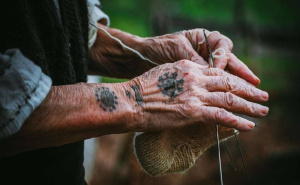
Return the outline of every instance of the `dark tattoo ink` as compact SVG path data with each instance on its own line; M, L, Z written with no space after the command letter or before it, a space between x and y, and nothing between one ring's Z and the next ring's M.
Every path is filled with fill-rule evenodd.
M140 92L140 87L137 85L133 85L130 87L134 90L135 94L135 100L140 107L142 105L144 101L142 96Z
M117 109L116 108L116 107L118 104L117 97L114 92L115 91L111 91L109 88L105 87L97 88L96 87L95 94L96 98L99 103L99 107L103 109L104 111L108 111L112 112Z
M169 96L172 98L175 98L179 93L183 91L183 87L184 80L182 79L178 80L176 79L178 74L175 72L170 74L169 72L168 72L163 75L160 76L158 80L159 81L158 88L163 91L162 92L164 95Z
M127 96L130 100L131 96L131 93L127 90L125 90L126 97Z

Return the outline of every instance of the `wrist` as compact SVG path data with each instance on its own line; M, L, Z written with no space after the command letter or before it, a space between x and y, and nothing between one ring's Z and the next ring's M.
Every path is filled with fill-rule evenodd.
M98 131L98 135L114 134L123 133L127 132L134 131L135 126L134 117L136 111L132 101L129 100L126 96L126 89L130 89L130 83L126 82L122 83L111 83L91 84L92 94L90 99L91 105L89 109L90 114L87 115L87 119L89 119L92 125L94 125Z
M124 114L124 118L122 119L126 120L126 129L130 132L134 132L139 131L143 121L143 115L142 117L143 112L142 110L143 100L141 94L142 93L140 87L137 82L133 78L132 80L122 83L123 87L123 91L125 98L124 100L127 107L126 106L126 111Z
M98 27L99 27L105 30L112 36L117 38L123 42L126 45L134 49L138 50L141 46L145 39L141 37L135 35L129 34L131 33L124 32L118 29L112 28L110 28L99 23L98 22ZM103 31L99 30L97 32L97 37L102 37L105 35L106 35ZM112 38L107 38L110 39Z
M90 61L89 66L89 72L93 74L97 74L105 76L115 77L120 78L132 78L137 76L141 74L146 71L150 68L146 62L141 62L141 58L133 52L121 46L120 43L113 39L102 30L98 30L97 34L97 38L95 43L89 52ZM130 47L140 52L143 49L142 44L144 39L116 29L106 27L100 24L99 27L107 32L112 36L122 41L125 45Z

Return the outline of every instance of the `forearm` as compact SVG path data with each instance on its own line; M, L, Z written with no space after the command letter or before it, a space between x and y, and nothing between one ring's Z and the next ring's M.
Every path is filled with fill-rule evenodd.
M132 112L130 102L125 99L125 93L123 90L127 83L117 84L86 84L82 83L80 84L61 86L54 86L44 101L30 116L23 125L20 131L14 135L6 139L0 141L0 156L4 156L40 148L57 146L89 138L108 134L126 132L132 130L130 118L131 112ZM114 103L110 97L101 97L101 92L95 91L100 88L108 88L108 93L114 92ZM100 100L102 98L102 101L110 101L110 107L106 107L96 99ZM109 108L113 108L110 112Z
M115 28L111 28L99 23L98 26L99 27L105 30L111 34L113 36L119 39L126 45L135 49L137 49L141 46L137 44L139 44L144 40L143 38L123 31ZM103 33L102 31L98 30L99 31Z
M132 78L137 76L141 74L147 70L153 67L153 66L142 60L134 53L124 48L117 42L111 38L102 31L98 29L96 42L90 50L90 58L89 71L91 74L95 74L105 76L115 77L122 78ZM140 52L142 48L144 39L119 30L111 28L98 24L98 26L104 29L113 36L120 40L126 45Z

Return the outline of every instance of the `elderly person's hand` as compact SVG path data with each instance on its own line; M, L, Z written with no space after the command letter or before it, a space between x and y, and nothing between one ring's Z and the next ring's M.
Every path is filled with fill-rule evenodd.
M160 64L172 62L177 61L183 59L187 59L202 65L208 65L208 52L203 32L203 29L194 29L192 30L177 32L173 34L169 34L156 37L147 38L146 37L142 43L143 49L141 51L143 55L144 55L153 61ZM259 85L260 81L245 64L241 61L232 53L233 44L231 40L225 36L216 31L214 32L210 32L206 30L206 33L213 53L215 50L215 64L217 68L226 69L232 74L236 75L255 85Z
M246 131L252 129L255 125L254 123L231 113L232 112L246 115L254 117L264 117L268 112L268 108L259 104L252 102L262 102L268 100L268 94L258 89L251 84L240 78L230 74L220 69L203 66L187 60L182 60L175 63L170 63L161 65L128 82L131 88L125 90L129 102L135 102L134 109L136 113L131 115L133 118L132 124L135 125L135 131L160 130L182 127L198 123L217 124L228 127L234 128L241 131Z
M140 52L144 56L148 58L152 61L159 64L172 63L183 59L187 59L202 65L204 66L208 66L208 53L203 33L203 29L196 29L187 31L183 31L172 34L168 34L156 37L143 38L129 34L125 32L98 24L98 26L105 30L128 46ZM91 60L89 67L90 72L94 74L99 74L105 76L124 78L132 78L140 75L154 67L154 65L146 61L142 61L137 55L127 49L125 49L117 42L108 36L102 31L98 30L96 42L90 50L90 56ZM220 56L215 58L215 63L217 68L226 69L231 73L255 85L259 85L260 81L245 64L236 57L231 52L233 45L230 39L218 32L212 32L206 31L211 48L215 52L215 56Z

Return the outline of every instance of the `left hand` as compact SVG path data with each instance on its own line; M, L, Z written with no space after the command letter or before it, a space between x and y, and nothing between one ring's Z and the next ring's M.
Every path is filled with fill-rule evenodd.
M167 63L177 61L183 59L187 59L202 65L208 65L208 53L203 32L203 29L192 29L194 30L183 31L172 34L168 34L156 37L146 38L144 40L140 52L145 56L159 64ZM206 30L207 37L211 47L212 52L220 48L223 48L225 52L225 56L219 58L215 58L215 64L217 68L226 69L231 73L255 85L259 85L260 81L246 65L235 56L232 52L233 44L231 40L218 32L211 32Z

